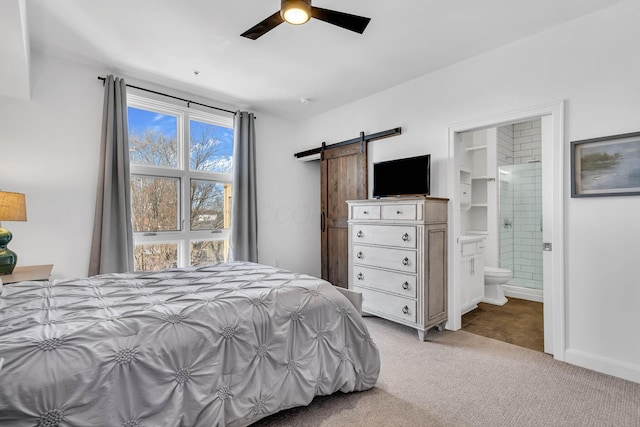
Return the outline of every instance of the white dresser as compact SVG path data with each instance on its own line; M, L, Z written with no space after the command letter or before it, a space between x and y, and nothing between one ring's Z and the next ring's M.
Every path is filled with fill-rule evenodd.
M441 330L447 318L447 198L408 198L347 201L349 208L349 288L363 294L362 308L364 312L416 328L419 338L424 341L426 331L435 325Z

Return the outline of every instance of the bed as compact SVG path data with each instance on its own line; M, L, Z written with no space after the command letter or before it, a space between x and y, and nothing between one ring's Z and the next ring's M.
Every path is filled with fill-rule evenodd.
M379 354L356 307L327 281L259 264L237 262L148 273L108 274L83 279L24 282L4 286L0 299L0 426L223 426L244 426L283 409L309 404L314 396L365 390L374 387L380 370Z

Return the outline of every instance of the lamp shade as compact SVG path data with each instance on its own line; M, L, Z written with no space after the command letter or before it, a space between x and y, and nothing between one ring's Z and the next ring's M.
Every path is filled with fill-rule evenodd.
M26 221L27 219L25 196L23 193L8 192L0 191L0 221Z

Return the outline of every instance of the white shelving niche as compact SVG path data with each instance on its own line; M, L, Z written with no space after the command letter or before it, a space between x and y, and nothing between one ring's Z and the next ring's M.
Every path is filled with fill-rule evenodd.
M459 306L462 314L474 309L484 295L484 269L486 252L495 249L486 246L491 246L489 234L497 226L496 177L496 160L495 155L490 155L496 151L496 138L495 131L488 129L463 134L457 157L458 161L459 181L460 233L459 240L461 253L460 258L460 268L461 290L459 297Z

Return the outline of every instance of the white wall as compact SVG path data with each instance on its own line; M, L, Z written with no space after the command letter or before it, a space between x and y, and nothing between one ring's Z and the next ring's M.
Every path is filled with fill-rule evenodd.
M96 78L109 73L104 69L94 68L35 53L32 58L32 99L28 102L0 96L0 158L2 162L0 189L26 193L28 222L4 222L3 226L13 232L14 237L9 247L17 253L19 265L54 264L53 278L81 277L87 275L94 213L103 101L103 87ZM316 179L317 171L294 160L292 137L294 124L258 112L256 121L259 185L258 204L262 214L259 226L259 260L270 265L276 261L283 267L302 272L318 273L315 264L300 256L300 227L310 228L311 221L317 224L312 214L306 214L307 205L294 202L300 198L300 181ZM192 100L232 109L215 101L189 96ZM156 90L163 89L144 82L125 79L130 83ZM288 224L291 218L295 219L294 225ZM269 216L270 209L276 212Z
M2 224L15 234L9 247L18 254L18 265L54 264L54 277L87 275L97 180L97 171L102 111L102 87L97 79L101 71L67 64L36 55L32 57L32 101L22 101L0 97L0 139L3 169L0 179L0 188L7 191L24 192L26 196L28 222L9 222Z
M335 142L357 136L361 130L368 133L401 126L404 134L370 144L371 162L431 152L434 167L432 173L432 195L447 197L448 128L452 125L566 99L565 179L563 183L566 195L570 194L569 141L629 132L640 131L637 118L640 114L640 57L634 55L640 35L640 2L629 1L428 75L350 104L302 123L299 132L297 149L311 148L320 141ZM640 342L637 338L637 314L640 310L640 281L637 270L637 247L640 236L640 196L573 199L565 199L566 294L566 360L571 362L640 382ZM319 234L309 227L310 248L319 247ZM312 204L317 197L316 184L309 182L307 200ZM306 251L309 262L319 262L318 251Z
M262 263L281 267L293 271L320 276L320 243L318 237L320 233L320 174L319 161L307 162L297 160L294 156L295 150L291 138L294 132L290 124L274 118L265 122L260 113L255 126L262 133L257 138L258 174L259 258Z

